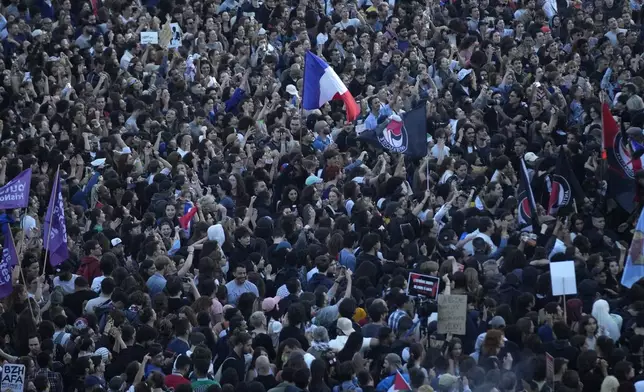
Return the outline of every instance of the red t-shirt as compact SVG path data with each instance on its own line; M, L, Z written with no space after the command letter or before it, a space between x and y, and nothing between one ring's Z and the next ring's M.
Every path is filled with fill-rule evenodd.
M170 375L165 376L165 385L169 388L175 388L179 385L185 384L189 384L190 382L189 380L182 376L174 374L170 374Z

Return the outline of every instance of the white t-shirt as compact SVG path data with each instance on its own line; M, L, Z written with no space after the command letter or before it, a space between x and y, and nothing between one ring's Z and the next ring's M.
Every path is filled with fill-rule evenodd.
M21 225L26 235L28 235L33 228L37 227L37 223L35 219L28 215L26 215L22 218Z
M356 18L351 18L346 21L341 21L335 24L335 26L344 30L351 26L359 27L361 24L360 20Z
M477 233L472 240L472 241L468 242L463 248L466 252L469 255L473 255L474 253L473 245L473 240L477 238L483 238L483 239L490 247L490 253L494 253L497 249L497 246L493 243L491 239L487 234L478 232L478 230L476 230Z
M183 159L183 157L190 151L185 151L180 148L178 148L177 151Z
M333 350L337 352L341 351L346 344L348 340L348 336L338 336L329 342L329 347ZM363 338L362 345L360 351L363 352L370 348L371 338Z
M94 309L99 306L102 305L107 302L110 301L110 297L105 297L101 295L101 296L92 299L88 301L85 307L85 312L89 314L94 314Z
M92 291L97 292L95 293L100 293L101 289L101 284L102 282L105 278L105 276L100 276L93 279L91 286Z
M72 273L72 278L68 281L62 281L61 282L60 277L56 276L53 280L53 286L54 288L59 286L62 287L65 294L70 294L74 292L75 292L75 279L79 277L79 275L73 274Z
M446 170L443 174L439 180L439 184L445 184L453 175L454 177L454 172L450 170Z
M430 152L430 156L431 154L432 158L438 158L439 156L440 150L437 144L436 144L431 148ZM444 146L443 149L443 157L449 157L450 148L446 146Z
M321 46L325 44L328 40L328 36L327 34L319 33L316 37L316 42L318 46Z
M58 344L63 345L61 346L65 347L69 340L71 336L71 334L63 331L58 331L54 333L53 337L53 341ZM57 342L57 340L62 333L62 338L60 338L60 342Z
M315 274L319 272L318 271L317 267L312 268L308 273L307 271L306 278L307 276L307 281L310 281Z
M625 29L618 28L616 32L610 31L606 32L604 36L609 39L609 40L613 46L618 46L619 42L618 43L617 36L620 34L624 34L628 31Z

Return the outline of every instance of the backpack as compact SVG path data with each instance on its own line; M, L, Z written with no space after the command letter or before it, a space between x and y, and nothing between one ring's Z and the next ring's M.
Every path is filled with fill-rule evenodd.
M149 212L153 212L157 218L164 216L165 209L168 204L172 204L174 201L174 195L167 192L158 192L151 196L150 203L148 209Z
M57 361L62 362L66 351L62 344L63 339L66 333L65 331L64 331L59 334L53 339L54 349L54 360Z
M114 309L114 306L111 299L109 299L98 306L94 308L94 313L96 316L99 326L99 330L103 333L110 311Z
M227 357L222 363L214 376L214 380L218 382L220 382L223 370L223 367L225 363L228 359L235 359L232 357Z

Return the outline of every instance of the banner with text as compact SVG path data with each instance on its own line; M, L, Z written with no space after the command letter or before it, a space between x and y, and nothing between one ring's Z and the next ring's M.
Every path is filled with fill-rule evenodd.
M408 287L408 295L412 296L428 298L429 299L436 299L438 292L439 288L440 278L433 276L411 272L409 273L407 289Z

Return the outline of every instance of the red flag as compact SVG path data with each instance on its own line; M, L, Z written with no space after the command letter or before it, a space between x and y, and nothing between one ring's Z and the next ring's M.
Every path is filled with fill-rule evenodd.
M548 206L548 215L555 216L561 208L571 207L574 199L579 203L583 203L585 196L583 189L580 184L572 169L565 151L561 149L558 156L555 172L550 176L551 184L551 191Z
M635 173L642 170L642 160L633 158L631 149L629 145L629 141L624 139L619 126L614 119L607 103L602 104L602 142L603 146L602 157L606 157L607 164L609 171L607 176L608 184L608 196L615 199L620 206L629 213L635 210L636 205L635 188L634 183Z
M606 150L614 148L615 138L619 132L619 127L614 118L607 103L603 103L602 106L602 149L602 158L607 160L607 155Z
M519 203L518 208L518 219L522 230L527 231L539 231L539 221L537 211L536 202L531 188L530 179L525 165L525 161L521 158L520 175L520 179L518 191L518 199ZM531 228L527 229L529 225Z
M399 371L398 370L394 376L394 380L392 385L389 389L388 392L402 392L411 391L412 389L407 381Z
M181 228L186 229L188 228L188 224L189 224L191 220L197 212L198 208L197 206L194 206L183 216L179 218L179 221Z

